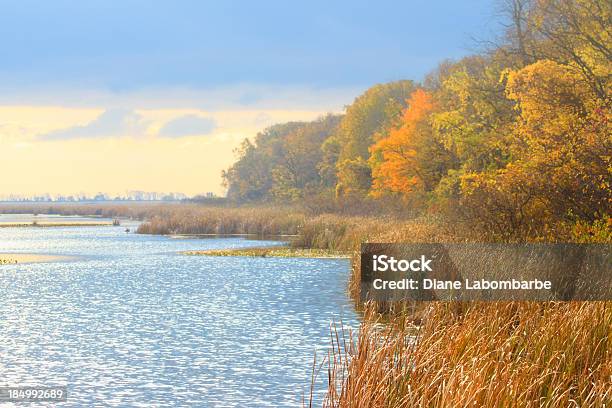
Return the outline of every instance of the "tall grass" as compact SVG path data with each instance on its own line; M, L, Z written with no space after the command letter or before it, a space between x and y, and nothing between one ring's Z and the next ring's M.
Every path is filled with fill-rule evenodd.
M612 302L547 302L463 303L421 302L410 304L384 305L372 303L365 308L363 322L358 333L348 333L341 329L332 332L332 347L327 362L328 387L325 407L597 407L612 406ZM358 303L360 277L359 246L362 242L482 242L490 239L459 224L427 216L409 220L374 217L349 218L327 215L308 219L298 240L301 245L353 251L352 268L349 290L354 300Z
M413 325L413 315L397 315L383 327L374 307L368 307L365 320L355 337L341 329L332 333L333 343L327 362L329 386L324 406L329 407L571 407L603 407L612 404L612 306L611 302L587 302L553 303L520 302L456 304L436 302L428 305L420 326Z
M298 234L305 221L304 213L294 208L284 207L228 207L192 204L146 203L131 202L129 203L91 203L87 204L73 203L42 203L0 204L0 213L28 213L93 216L112 218L127 218L144 220L136 232L145 234L240 234L273 235L293 235Z
M298 238L295 242L297 246L323 248L328 249L359 252L361 243L366 242L451 242L469 240L464 232L460 232L460 226L447 223L437 217L425 216L409 219L387 216L369 216L351 217L335 214L326 214L307 218ZM459 239L460 235L465 238Z
M161 208L170 208L181 204L143 203L144 202L103 203L49 203L42 202L38 203L0 203L0 213L11 214L27 213L38 214L53 214L69 216L73 215L102 217L107 218L128 218L141 220Z
M396 310L382 309L380 305L370 304L365 308L363 323L357 333L349 333L340 328L332 333L332 347L327 360L328 387L325 406L342 408L383 407L597 407L612 406L612 302L548 302L454 303L432 302L415 305L400 305ZM397 216L350 216L335 214L312 215L292 208L223 208L192 205L155 205L59 206L38 206L28 211L145 219L137 232L152 234L224 234L295 235L292 244L297 247L326 249L353 253L353 265L349 289L355 300L359 298L359 251L361 242L481 242L486 238L460 225L429 216L407 219ZM24 213L24 207L8 209Z
M165 207L160 208L150 214L146 221L139 226L137 232L145 234L252 234L261 236L272 235L296 235L305 222L304 215L296 211L289 211L284 208L219 208L188 205Z

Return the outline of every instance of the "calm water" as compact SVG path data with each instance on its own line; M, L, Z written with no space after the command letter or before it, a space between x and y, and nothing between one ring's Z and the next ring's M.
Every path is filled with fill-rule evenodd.
M181 239L123 233L123 227L0 228L0 252L26 252L80 256L76 261L0 266L0 385L67 385L69 398L62 406L144 406L257 407L300 406L302 393L307 392L314 350L321 356L329 348L329 322L341 319L350 326L356 326L356 315L345 292L349 264L347 260L289 259L187 256L176 253L183 250L246 247L272 243L239 238Z
M108 222L112 221L111 219L77 216L66 216L50 214L40 214L36 215L32 214L0 214L0 224L15 223L31 223L35 221L41 224L44 223L52 223L63 222L67 223L90 222L103 221Z

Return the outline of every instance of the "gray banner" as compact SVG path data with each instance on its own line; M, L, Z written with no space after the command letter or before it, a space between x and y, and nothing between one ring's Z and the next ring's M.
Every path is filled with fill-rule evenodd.
M67 386L22 386L16 387L4 386L0 388L0 402L63 402L67 401Z
M398 244L368 243L361 246L361 299L389 302L411 300L485 300L489 301L518 300L545 301L550 300L612 300L612 282L611 245L605 244Z

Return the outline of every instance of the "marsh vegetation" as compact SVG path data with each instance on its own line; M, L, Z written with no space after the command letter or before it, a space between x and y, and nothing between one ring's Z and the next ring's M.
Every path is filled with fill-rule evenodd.
M353 256L349 290L356 302L359 297L359 244L367 242L612 242L611 104L610 21L612 2L597 0L504 1L503 7L510 23L498 42L480 53L455 61L444 61L420 83L408 80L375 85L356 98L343 115L328 115L311 122L292 122L271 126L239 146L237 161L223 173L229 199L220 206L169 205L36 208L41 212L88 214L144 220L137 232L144 234L241 234L290 236L291 248L281 251L333 251ZM325 374L330 380L326 404L331 407L443 407L466 406L499 407L601 407L612 402L612 305L608 302L479 303L430 303L383 308L374 304L364 305L364 322L358 332L334 331ZM267 249L215 254L268 256Z

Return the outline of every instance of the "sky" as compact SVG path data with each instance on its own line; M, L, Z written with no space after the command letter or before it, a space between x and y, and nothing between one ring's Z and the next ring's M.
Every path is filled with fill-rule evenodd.
M105 192L114 195L133 190L180 192L191 195L207 192L223 194L220 173L236 159L234 150L245 137L251 138L270 124L293 120L311 120L328 112L340 112L358 95L373 84L401 79L419 80L445 58L457 59L478 49L474 38L485 39L496 30L494 0L302 1L224 1L138 0L0 1L0 195L68 194Z

